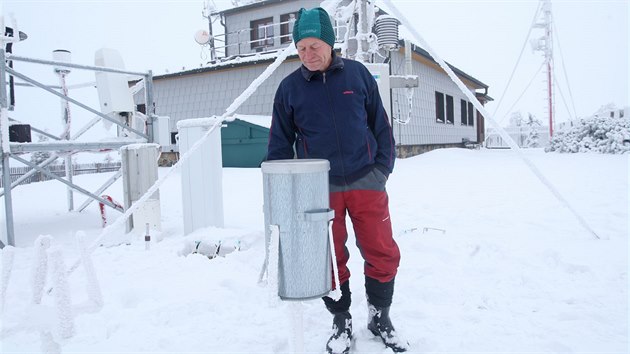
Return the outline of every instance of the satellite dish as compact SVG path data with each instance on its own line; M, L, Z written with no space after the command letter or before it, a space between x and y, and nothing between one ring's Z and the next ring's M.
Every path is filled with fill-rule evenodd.
M199 30L195 33L194 38L195 40L198 44L203 45L208 44L210 41L211 36L207 30Z

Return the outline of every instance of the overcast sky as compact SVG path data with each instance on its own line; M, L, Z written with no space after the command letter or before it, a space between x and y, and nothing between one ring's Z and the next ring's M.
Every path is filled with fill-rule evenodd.
M207 21L201 16L204 0L115 0L105 1L83 0L66 1L56 0L1 0L6 23L10 21L9 14L14 15L21 30L29 35L29 39L14 46L14 54L23 56L50 59L54 49L70 49L74 63L93 65L95 51L103 46L119 49L129 71L152 71L156 74L197 67L207 59L207 55L193 39L194 31L207 27ZM503 118L513 111L530 112L546 122L543 72L535 74L543 60L542 53L532 51L528 43L511 85L505 89L527 35L539 2L535 0L504 1L500 0L437 0L429 1L393 0L394 5L406 15L416 29L443 59L490 86L489 93L496 101L486 107L492 114L505 90L505 96L496 117L505 124L509 120ZM553 2L555 33L555 51L556 77L565 100L557 89L555 97L558 121L566 120L570 115L587 116L606 103L628 106L628 0L561 1L557 0ZM70 85L93 80L93 74L74 70L69 77ZM57 79L49 67L42 71L42 81L56 83ZM233 7L230 0L214 0L218 10ZM15 67L28 73L32 65L20 63ZM542 36L542 30L535 30L531 37ZM531 80L531 88L524 91Z

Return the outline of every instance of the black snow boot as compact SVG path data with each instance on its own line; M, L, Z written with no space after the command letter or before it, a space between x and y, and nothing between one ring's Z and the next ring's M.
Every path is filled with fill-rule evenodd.
M407 341L399 336L391 322L389 315L390 307L378 307L368 303L368 308L369 312L368 317L368 328L375 336L380 337L384 344L395 352L404 352L410 349Z
M333 333L329 339L326 346L327 353L332 354L346 354L350 351L352 336L352 319L351 314L347 311L334 314L332 329Z

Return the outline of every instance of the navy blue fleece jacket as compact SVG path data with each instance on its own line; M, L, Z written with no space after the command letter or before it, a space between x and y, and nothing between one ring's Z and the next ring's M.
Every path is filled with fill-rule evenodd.
M274 100L272 121L269 138L267 160L288 159L294 158L294 148L298 158L316 158L329 160L331 167L329 174L331 184L341 185L353 182L366 174L375 167L388 176L393 170L395 159L395 145L391 127L380 97L375 79L363 64L339 57L333 53L332 63L325 72L313 72L302 66L284 79L279 85Z

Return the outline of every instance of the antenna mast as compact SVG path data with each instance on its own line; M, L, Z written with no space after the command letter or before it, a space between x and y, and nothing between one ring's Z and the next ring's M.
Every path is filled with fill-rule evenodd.
M552 29L552 21L551 0L542 0L542 13L541 17L534 25L535 28L540 28L544 29L544 35L537 40L537 45L533 50L542 51L543 53L546 66L548 103L549 127L549 133L550 139L553 135L553 118L554 114L553 93L553 52Z
M215 48L212 22L212 17L216 10L216 6L214 5L214 1L205 1L203 9L202 16L208 20L208 40L207 44L209 44L211 57L211 61L214 61L216 58L216 52Z

